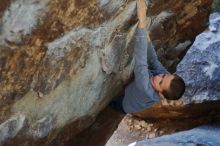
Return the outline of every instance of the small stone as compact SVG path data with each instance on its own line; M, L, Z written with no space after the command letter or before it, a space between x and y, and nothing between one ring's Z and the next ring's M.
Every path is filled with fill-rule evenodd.
M140 125L145 128L148 128L150 126L144 121L140 121Z
M164 131L159 131L159 135L165 134L164 133Z
M38 92L38 96L39 98L43 98L44 95L42 94L44 93Z
M37 45L35 46L39 46L38 47L42 45L42 41L39 39L37 39L35 43Z
M151 131L151 127L147 127L147 131Z
M141 126L139 125L135 125L135 128L138 130L142 129L141 128Z
M156 134L155 136L155 133L150 133L152 134L149 134L148 138L150 139L155 138Z

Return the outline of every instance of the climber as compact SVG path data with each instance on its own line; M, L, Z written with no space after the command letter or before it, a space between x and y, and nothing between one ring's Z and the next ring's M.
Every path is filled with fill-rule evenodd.
M145 0L137 0L137 15L139 20L138 25L135 36L135 40L134 51L133 56L135 60L134 71L134 79L125 89L125 95L121 97L117 98L117 100L112 102L110 105L114 108L123 112L128 113L136 113L141 112L150 107L156 103L160 101L161 98L165 98L169 100L178 100L183 94L185 90L185 84L182 78L175 74L170 74L162 65L158 60L154 49L151 43L148 35L146 29L147 23L147 19L146 15L147 11Z

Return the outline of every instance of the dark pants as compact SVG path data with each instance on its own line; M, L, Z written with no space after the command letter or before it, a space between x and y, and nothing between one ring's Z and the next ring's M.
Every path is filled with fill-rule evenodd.
M124 98L124 96L122 96L118 97L115 101L114 99L110 104L111 107L116 110L120 112L125 113L124 108L123 110L122 102Z

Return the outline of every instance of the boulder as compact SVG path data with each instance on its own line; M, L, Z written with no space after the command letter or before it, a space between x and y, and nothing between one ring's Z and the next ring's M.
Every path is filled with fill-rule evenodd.
M136 115L142 118L176 118L174 119L182 118L203 117L201 116L217 115L218 113L220 101L219 89L220 81L220 19L220 14L216 12L210 15L209 22L209 26L207 30L200 34L196 37L195 41L186 54L182 60L177 66L176 73L184 79L186 85L186 89L184 95L180 100L176 101L170 101L163 99L162 102L156 105L152 108L147 109L144 111L137 114Z
M17 146L20 145L65 145L79 133L94 123L97 115L110 101L114 97L120 94L120 93L132 74L133 67L132 52L133 37L136 27L137 19L135 11L136 5L135 1L113 0L21 0L2 0L0 8L0 94L0 144ZM172 67L179 59L182 53L197 34L205 29L211 6L212 0L204 0L200 1L196 0L187 1L181 0L169 0L165 2L160 0L149 2L149 15L152 19L151 36L159 55L160 59L165 63L167 67ZM178 52L176 56L169 57L166 52Z
M195 41L183 59L177 67L177 74L183 77L186 83L186 91L181 101L171 102L164 101L159 105L146 110L138 116L147 120L145 121L127 115L122 121L107 143L106 146L149 146L192 146L196 145L213 146L218 146L220 141L218 137L220 133L219 128L219 124L215 126L209 126L197 127L200 125L204 125L212 123L219 123L219 105L220 105L218 88L219 82L219 65L220 63L219 54L220 18L220 13L212 13L210 16L208 29L196 37ZM134 141L138 141L139 142L131 143ZM184 132L178 132L180 131L186 131Z
M200 103L206 101L211 101L220 100L220 94L219 90L220 82L220 29L220 13L214 13L210 15L209 25L209 29L197 36L195 41L183 59L180 63L177 68L177 74L181 76L184 80L186 84L186 91L183 98L184 103Z
M180 132L175 134L162 136L162 137L155 138L153 139L136 142L133 143L128 146L195 146L199 145L210 146L216 146L220 145L220 141L219 136L220 132L220 128L219 126L215 126L211 125L209 126L204 126L198 127L188 131Z

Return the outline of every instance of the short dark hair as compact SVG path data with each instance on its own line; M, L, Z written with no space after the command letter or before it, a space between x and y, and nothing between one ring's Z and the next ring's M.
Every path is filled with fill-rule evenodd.
M171 100L176 100L180 99L183 94L184 94L185 90L185 83L183 79L179 76L175 74L174 75L173 73L174 77L171 81L169 90L167 92L166 90L162 92L163 95L166 99Z

